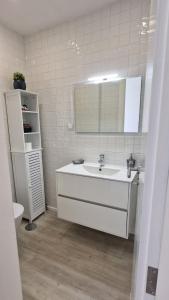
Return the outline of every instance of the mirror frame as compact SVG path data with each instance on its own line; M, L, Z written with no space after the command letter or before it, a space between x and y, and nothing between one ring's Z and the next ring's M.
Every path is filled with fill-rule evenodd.
M73 84L73 110L74 126L74 130L76 134L82 134L101 135L138 135L142 134L142 129L141 131L143 115L142 117L143 111L143 93L144 95L143 86L144 88L143 81L143 76L141 75L135 75L137 76L133 76L121 78L121 79L125 79L140 78L140 98L138 116L138 130L137 132L129 131L124 132L110 131L105 132L99 131L94 132L90 131L83 131L85 132L79 131L77 130L76 121L76 114L75 95L75 88L81 86L88 85L92 84L91 85L97 84L97 83L89 83L88 81L84 81L77 83ZM104 81L106 82L102 82L98 83L98 84L99 86L101 83L105 83L109 81ZM99 99L99 103L100 101L102 99Z

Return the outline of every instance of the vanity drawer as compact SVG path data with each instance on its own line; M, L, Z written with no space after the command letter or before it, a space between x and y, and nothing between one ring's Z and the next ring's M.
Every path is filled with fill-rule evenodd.
M62 219L76 223L105 232L125 238L128 238L127 221L127 212L110 208L97 205L69 198L58 196L57 201L57 207L58 217Z
M58 184L58 188L57 195L67 196L71 198L75 198L84 200L104 205L112 207L117 208L128 210L129 183L123 182L115 181L103 179L91 177L68 174L58 174L57 176Z

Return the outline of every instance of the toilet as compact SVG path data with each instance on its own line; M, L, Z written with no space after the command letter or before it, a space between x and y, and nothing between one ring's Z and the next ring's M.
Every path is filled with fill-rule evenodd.
M21 204L17 203L13 203L14 215L16 229L18 229L19 225L20 226L24 210L24 208Z

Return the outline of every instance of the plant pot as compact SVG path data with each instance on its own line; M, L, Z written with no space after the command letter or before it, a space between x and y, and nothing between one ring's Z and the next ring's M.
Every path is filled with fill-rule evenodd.
M14 89L19 89L26 90L26 85L25 80L14 80L13 85Z

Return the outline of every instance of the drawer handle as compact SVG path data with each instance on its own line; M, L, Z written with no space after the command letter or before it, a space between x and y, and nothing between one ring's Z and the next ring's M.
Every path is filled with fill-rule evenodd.
M94 202L87 200L77 198L73 197L73 198L69 196L60 194L57 195L62 198L66 198L68 199L77 201L86 203L98 206L105 207L115 210L127 212L128 210L123 208L112 206L96 202Z

